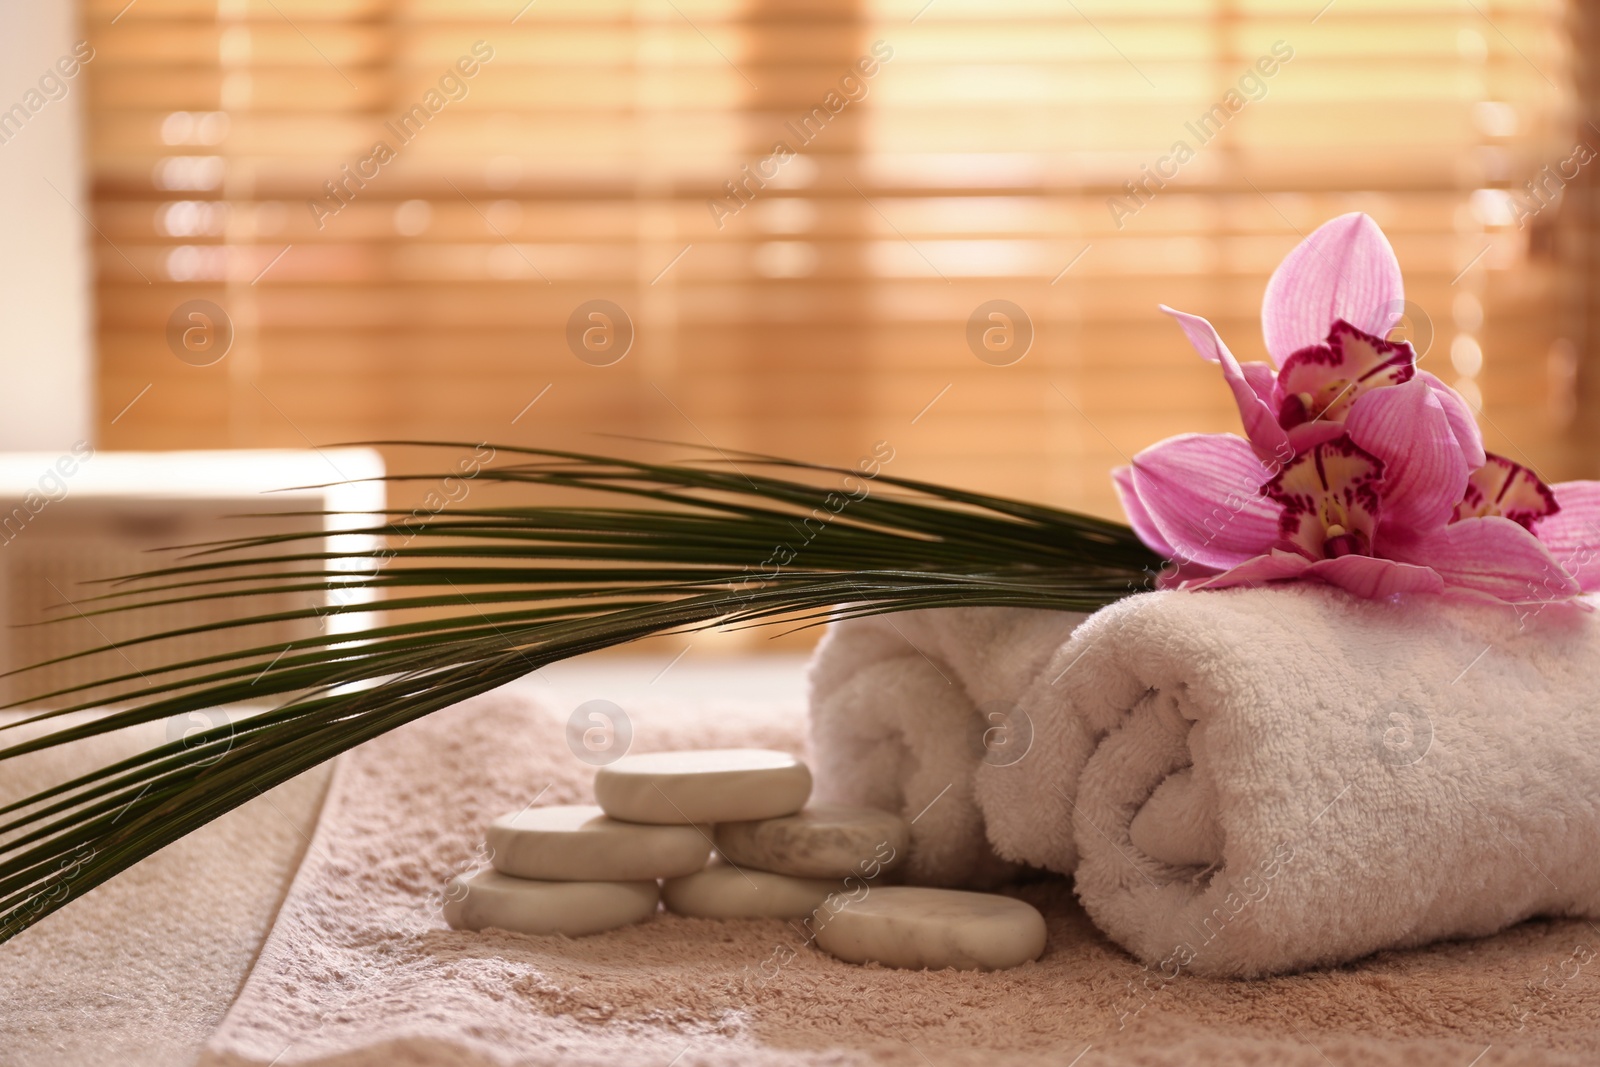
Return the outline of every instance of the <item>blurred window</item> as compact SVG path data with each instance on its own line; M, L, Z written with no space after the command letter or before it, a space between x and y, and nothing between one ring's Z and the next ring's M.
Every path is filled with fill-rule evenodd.
M605 447L591 432L616 432L851 463L884 439L896 448L895 471L1115 513L1106 470L1166 434L1235 428L1228 392L1155 306L1160 301L1211 317L1240 358L1264 358L1256 317L1265 276L1304 232L1341 211L1368 210L1389 232L1407 272L1406 328L1430 368L1484 406L1491 446L1561 472L1572 358L1560 356L1553 271L1529 254L1529 237L1552 219L1581 134L1574 118L1565 6L1553 0L1238 0L1232 3L1167 0L636 0L219 0L84 0L97 272L100 430L108 447L289 446L401 436ZM220 359L194 358L172 317L195 299L215 303L232 329Z

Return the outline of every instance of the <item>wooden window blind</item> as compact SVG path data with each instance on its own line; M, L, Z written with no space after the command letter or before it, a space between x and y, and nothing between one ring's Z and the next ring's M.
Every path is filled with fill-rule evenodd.
M1555 373L1566 377L1556 387L1570 401L1560 415L1572 425L1572 448L1581 455L1592 454L1600 447L1600 428L1591 416L1600 402L1600 175L1593 159L1578 175L1564 182L1558 218L1546 246L1556 265L1563 297L1563 343L1556 348ZM1600 0L1579 0L1573 6L1571 49L1578 58L1576 77L1579 140L1600 152L1600 39ZM1591 415L1586 419L1577 418L1581 412Z
M1553 261L1534 254L1550 212L1530 212L1526 184L1570 157L1577 137L1565 5L1552 0L1249 0L858 0L139 0L84 0L96 265L101 446L119 448L290 446L402 436L599 448L607 431L851 463L885 440L896 450L888 469L1115 514L1107 469L1169 433L1235 428L1228 392L1155 306L1159 301L1212 317L1241 358L1263 358L1257 315L1264 278L1302 233L1343 210L1368 210L1390 234L1408 275L1408 326L1429 367L1483 405L1489 444L1558 477L1595 472L1568 444L1571 398ZM224 355L212 321L189 302L222 308L231 337Z

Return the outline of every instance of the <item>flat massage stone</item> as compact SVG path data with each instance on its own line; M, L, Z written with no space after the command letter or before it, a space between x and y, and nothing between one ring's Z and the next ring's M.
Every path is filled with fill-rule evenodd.
M817 929L816 943L835 957L853 963L877 962L894 968L988 970L1007 969L1038 958L1046 945L1046 924L1040 912L1025 902L999 895L920 887L878 887L858 901L849 903Z
M561 934L574 937L601 932L647 919L656 913L660 888L654 880L617 882L537 881L511 877L487 867L469 875L453 877L447 885L443 914L450 927L460 930L479 930L491 927L527 934Z
M806 808L796 814L764 820L720 823L714 830L717 850L736 866L807 878L841 879L851 874L874 878L903 860L909 846L909 826L900 816L874 808L820 805Z
M494 820L486 834L493 867L502 873L522 879L589 881L628 881L682 876L706 867L711 848L706 831L693 826L646 826L608 818L599 807L588 805L557 805L532 808Z
M807 765L785 753L752 748L651 753L626 756L598 769L594 781L595 798L602 809L614 819L647 824L681 824L755 820L791 814L803 808L813 782Z
M799 919L812 915L831 894L843 891L840 881L802 879L750 869L741 869L728 865L716 865L699 872L664 882L662 895L668 910L685 916L720 919L763 918Z

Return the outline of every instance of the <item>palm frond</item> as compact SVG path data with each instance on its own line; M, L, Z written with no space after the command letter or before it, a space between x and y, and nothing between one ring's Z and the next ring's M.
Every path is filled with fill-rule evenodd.
M985 605L1090 611L1148 586L1161 562L1123 525L1075 513L886 475L749 454L696 463L656 464L576 452L494 446L513 460L476 470L473 479L531 497L545 491L583 491L608 505L450 508L424 517L392 510L374 525L338 532L388 540L388 548L331 552L323 530L197 544L169 565L102 582L74 608L90 619L221 600L239 604L225 623L161 629L28 667L74 662L85 678L10 706L53 705L0 730L0 761L170 716L270 698L274 708L156 747L0 807L0 942L204 823L357 744L561 659L656 635L722 627L817 624L828 619L923 608ZM240 631L236 649L126 671L95 671L89 656L219 630ZM248 627L383 612L386 618L358 632L309 635L282 646L247 638ZM311 607L271 610L261 605L286 593L320 596ZM66 716L74 720L23 741L7 730ZM460 442L372 442L447 449L480 448ZM461 474L393 476L395 482L460 478ZM126 705L85 719L81 712Z

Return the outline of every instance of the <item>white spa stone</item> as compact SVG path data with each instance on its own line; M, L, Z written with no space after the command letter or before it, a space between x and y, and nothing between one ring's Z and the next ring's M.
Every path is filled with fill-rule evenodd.
M573 937L601 932L647 919L655 913L659 899L659 885L654 881L583 882L539 881L515 878L485 867L469 875L452 878L447 886L443 914L450 927L460 930L479 930L490 927L528 934L562 934Z
M921 887L874 887L864 898L850 903L817 929L816 942L821 948L840 959L855 963L875 962L898 968L991 970L1011 968L1039 957L1046 945L1046 924L1040 912L1025 902L1000 895Z
M719 853L738 866L806 878L840 879L851 874L873 878L895 866L905 855L909 845L909 826L900 816L874 808L819 805L791 815L762 820L719 823L715 829L715 843Z
M611 818L646 824L680 824L751 820L791 814L802 808L811 791L812 777L806 765L787 753L753 749L727 749L652 753L626 756L597 770L593 787L598 804Z
M702 869L707 864L711 848L707 831L694 826L649 826L612 820L596 805L558 805L532 808L494 820L486 834L493 868L505 874L524 879L588 881L624 881L677 877Z
M773 873L718 864L696 873L665 881L662 894L668 910L685 916L722 919L757 918L804 918L816 911L830 894L842 891L838 880L801 879Z

